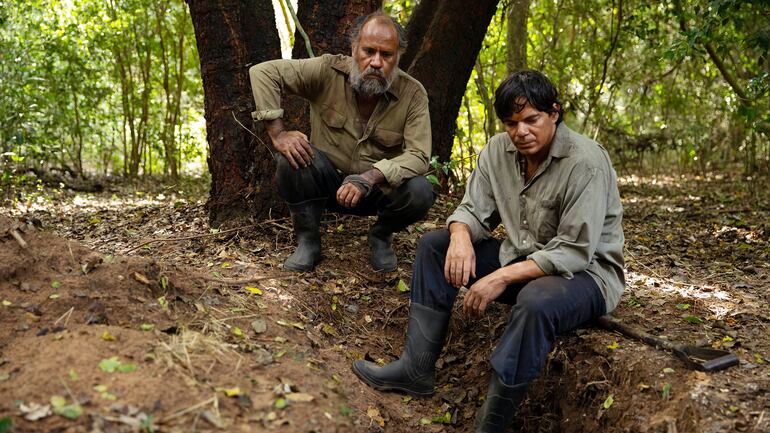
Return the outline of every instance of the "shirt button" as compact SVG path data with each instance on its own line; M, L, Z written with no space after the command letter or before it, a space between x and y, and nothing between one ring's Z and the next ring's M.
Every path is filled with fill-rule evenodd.
M523 223L526 224L527 224L527 220L524 220Z

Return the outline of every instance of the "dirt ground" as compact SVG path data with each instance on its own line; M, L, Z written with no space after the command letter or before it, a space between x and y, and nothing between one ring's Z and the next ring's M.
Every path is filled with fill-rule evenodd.
M13 432L361 432L470 432L474 413L483 399L489 374L488 357L504 326L508 307L494 304L482 321L453 316L447 346L438 362L438 393L428 400L377 392L361 384L350 370L350 362L363 357L386 363L399 355L407 319L412 256L420 233L440 227L458 198L443 196L426 221L397 236L396 245L400 260L398 271L380 276L370 271L365 236L370 220L332 214L324 215L324 259L315 272L300 275L284 272L280 265L294 247L286 218L210 230L205 210L205 180L180 184L109 184L104 193L88 194L41 187L5 188L0 226L0 433ZM692 371L672 355L591 324L559 339L514 424L520 432L770 432L770 291L770 200L762 183L716 178L622 178L621 190L625 211L627 290L614 317L670 341L730 350L740 358L740 365L714 374ZM23 249L11 233L14 229L28 245Z

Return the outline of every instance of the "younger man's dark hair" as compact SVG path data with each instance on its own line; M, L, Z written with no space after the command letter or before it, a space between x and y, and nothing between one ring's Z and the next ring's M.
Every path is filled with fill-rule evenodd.
M557 124L561 122L563 117L563 110L558 99L558 93L550 80L542 73L532 70L523 70L512 74L499 85L495 93L495 99L494 106L497 117L503 120L523 110L527 103L539 111L550 113L559 112ZM553 104L557 104L559 108L555 108Z

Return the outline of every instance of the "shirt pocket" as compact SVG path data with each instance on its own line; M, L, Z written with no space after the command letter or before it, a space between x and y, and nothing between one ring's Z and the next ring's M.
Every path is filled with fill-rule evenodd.
M346 119L344 115L335 108L333 106L324 104L321 108L319 115L324 127L322 131L318 131L320 139L326 142L333 146L339 147L343 139L344 141L344 127ZM312 143L315 145L322 145L322 143Z
M402 132L394 131L377 127L371 136L371 138L377 146L382 148L388 151L399 150L401 149L404 141Z
M539 243L546 244L557 235L557 231L560 217L560 204L559 200L553 199L549 199L545 200L540 200L537 205L536 216L536 220L538 225L537 230L537 239Z
M328 105L323 105L321 108L320 116L323 121L328 127L338 129L343 127L346 119L345 116L332 106Z

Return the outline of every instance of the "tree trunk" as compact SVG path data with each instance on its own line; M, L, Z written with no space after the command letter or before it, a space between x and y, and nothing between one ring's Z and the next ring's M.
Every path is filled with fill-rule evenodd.
M438 156L440 161L450 160L456 125L456 120L465 90L489 23L496 10L497 0L479 0L475 2L469 2L462 0L446 0L438 3L433 15L415 13L414 19L426 19L426 22L410 22L408 27L426 27L424 37L419 41L408 41L413 45L419 45L407 72L420 81L426 89L429 97L431 122L433 141L433 154Z
M194 28L200 60L205 99L204 104L209 150L208 164L212 179L208 207L211 226L217 226L227 220L245 217L251 214L261 217L267 215L271 206L278 203L275 190L271 185L276 166L269 148L261 144L237 123L250 126L253 107L247 67L257 63L280 57L280 45L271 0L222 0L218 2L187 0Z
M323 54L351 54L351 47L349 39L349 33L359 16L366 15L380 8L382 0L299 0L297 16L310 40L315 56L319 56ZM292 58L307 58L308 54L299 31L295 31L295 43L292 53Z
M420 48L421 43L428 29L428 25L431 21L438 8L440 0L420 0L413 10L406 27L407 49L399 61L400 68L404 70L408 70Z
M527 69L527 43L528 39L527 26L530 0L513 0L509 6L507 13L507 59L506 64L508 74Z

